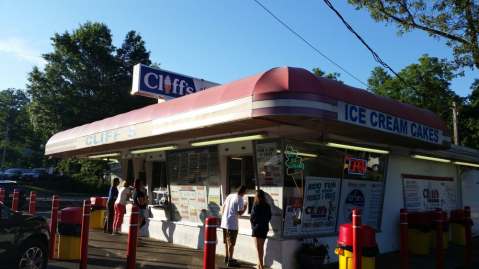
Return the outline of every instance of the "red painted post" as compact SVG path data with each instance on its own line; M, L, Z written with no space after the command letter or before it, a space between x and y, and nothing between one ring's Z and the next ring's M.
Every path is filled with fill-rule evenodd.
M14 189L11 208L14 211L18 211L20 195L20 193L18 189Z
M215 264L217 237L217 230L219 219L216 217L211 216L206 218L205 222L204 245L204 254L203 269L215 269Z
M36 213L36 193L33 191L31 191L30 194L29 208L29 212L31 215L35 215Z
M127 269L135 269L136 267L136 258L137 238L138 230L139 214L139 210L137 206L133 204L130 217L130 224L128 236L127 257Z
M471 244L472 239L471 224L472 224L471 217L471 210L469 206L465 206L467 207L464 207L465 227L465 266L466 268L470 268L471 264L471 257L472 253Z
M81 230L80 247L80 264L79 269L86 269L87 267L88 255L88 251L89 229L89 225L91 209L91 204L89 199L83 201L83 214Z
M408 214L407 209L403 208L404 209L400 209L400 259L401 269L408 269L409 267L409 262L408 241Z
M51 237L50 244L50 249L49 256L50 254L50 259L53 259L55 252L56 233L57 229L58 212L59 208L60 200L58 196L57 195L53 195L52 200L52 205L50 223L50 239Z
M435 212L436 232L436 268L439 269L444 269L444 258L443 237L443 214L441 209L437 209Z
M0 202L4 203L5 199L5 190L2 188L0 188Z
M361 214L359 209L356 208L352 210L352 215L353 237L353 269L361 269L362 267L362 251L361 224Z

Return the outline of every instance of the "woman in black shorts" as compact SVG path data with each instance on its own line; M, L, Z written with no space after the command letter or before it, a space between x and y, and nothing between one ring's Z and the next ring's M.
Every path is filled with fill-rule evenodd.
M267 234L269 230L269 222L271 219L271 209L269 205L266 201L265 192L261 190L257 190L255 197L250 219L252 230L252 235L255 239L258 256L258 269L263 269L264 267L263 259L264 255L264 245Z

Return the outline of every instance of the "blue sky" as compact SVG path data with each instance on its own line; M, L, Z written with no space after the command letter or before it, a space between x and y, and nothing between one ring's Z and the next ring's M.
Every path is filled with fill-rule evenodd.
M309 69L317 67L330 72L339 72L343 81L350 85L364 88L361 84L339 70L282 27L252 0L212 1L201 0L161 1L92 0L72 1L13 1L1 0L0 8L0 90L11 87L25 88L28 73L35 64L41 66L45 63L39 55L52 51L50 37L57 32L71 31L86 21L96 21L106 23L112 31L115 45L119 46L127 31L136 30L142 35L151 54L152 61L160 63L163 68L192 76L223 83L279 66L294 66ZM346 29L321 0L302 1L262 0L265 5L328 56L366 83L372 69L377 65L367 50ZM434 40L421 32L412 32L401 37L397 35L394 26L374 22L366 11L357 11L344 0L332 1L335 6L385 61L397 71L409 64L416 62L422 54L451 59L451 50L441 41ZM478 71L466 70L466 76L455 80L452 87L460 96L469 95L471 82L479 76Z

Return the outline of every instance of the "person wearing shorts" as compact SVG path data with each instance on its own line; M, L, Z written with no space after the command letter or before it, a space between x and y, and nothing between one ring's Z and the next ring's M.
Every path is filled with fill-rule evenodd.
M223 230L223 239L225 246L226 253L225 262L227 266L238 266L238 262L233 258L235 244L238 233L238 220L239 216L243 214L246 209L246 205L244 202L243 197L246 192L246 186L241 186L236 193L229 194L224 202L222 209L221 227Z

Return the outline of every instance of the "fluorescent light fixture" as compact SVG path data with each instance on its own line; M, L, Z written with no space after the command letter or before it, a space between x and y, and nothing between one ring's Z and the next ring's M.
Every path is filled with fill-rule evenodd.
M103 154L93 155L88 156L89 159L99 159L115 157L119 157L120 155L120 153L116 152L112 153L107 153Z
M246 141L256 140L260 140L266 138L266 135L262 134L252 134L254 135L249 135L234 137L225 138L221 138L209 140L193 142L191 142L191 146L196 146L194 147L212 145L228 143Z
M479 164L475 163L464 162L458 161L454 161L453 163L457 165L466 166L474 167L479 168Z
M299 156L306 157L317 158L318 156L317 154L311 153L299 152L285 151L285 154L295 154ZM281 153L281 150L277 150L277 153Z
M326 143L326 146L336 148L347 149L352 150L369 152L373 153L384 154L389 154L389 152L388 150L384 150L371 148L356 146L349 145L336 143L330 142Z
M132 154L136 154L151 153L164 151L173 150L179 148L175 145L166 145L168 146L163 146L151 148L138 149L132 150L129 152Z
M422 155L414 154L410 156L413 158L425 160L440 162L445 163L450 163L451 161L447 159L440 158L428 156Z

